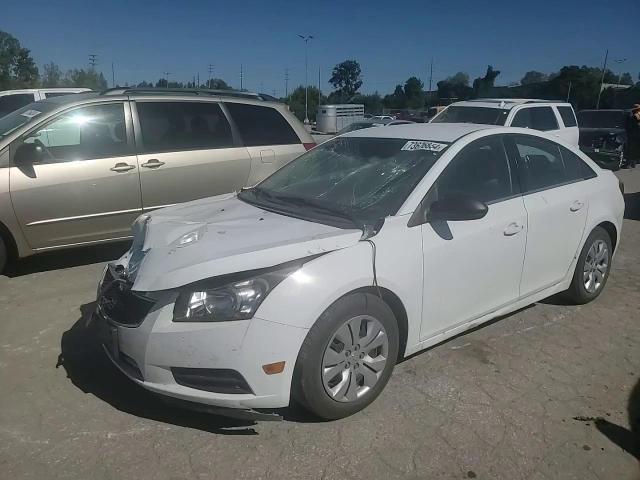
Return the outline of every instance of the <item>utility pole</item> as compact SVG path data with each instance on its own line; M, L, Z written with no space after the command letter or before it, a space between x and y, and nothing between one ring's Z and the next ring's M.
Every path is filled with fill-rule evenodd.
M312 35L303 35L297 34L305 43L305 115L304 124L307 125L309 124L308 113L308 42L314 38Z
M169 75L172 73L170 72L163 72L164 76L165 74L166 82L166 88L169 88Z
M288 98L288 89L289 73L288 69L289 68L285 69L285 98Z
M429 88L428 99L427 104L430 106L431 93L432 89L433 69L433 57L431 57L430 65L429 82Z
M318 67L318 107L321 103L321 89L320 91L321 85L321 69L322 68Z
M209 76L208 87L210 90L212 87L212 74L214 69L214 65L213 64L209 64L208 67Z
M604 61L601 78L600 87L597 99L596 109L599 109L600 102L603 85L607 62L608 56L608 50L607 48L605 56Z
M200 87L199 72L197 74L197 87L195 88L199 88Z
M570 99L570 95L572 86L572 82L570 79L569 83L567 97L566 102L568 103Z
M91 70L95 69L95 67L97 64L97 54L90 54L89 57L89 62Z
M263 83L261 80L260 85L260 91L257 93L262 93L264 90Z
M240 68L240 89L242 92L243 88L243 66L241 63Z
M115 88L115 76L114 69L114 65L113 61L111 66L112 74L112 88Z

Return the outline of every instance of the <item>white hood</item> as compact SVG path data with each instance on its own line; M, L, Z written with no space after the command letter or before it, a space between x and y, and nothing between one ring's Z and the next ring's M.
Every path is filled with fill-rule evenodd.
M146 253L136 273L133 289L140 291L154 291L175 288L200 280L220 275L268 267L312 255L344 248L354 245L361 239L362 231L355 229L347 230L294 218L266 211L237 199L234 193L190 202L153 212L147 225L143 248ZM129 260L129 253L120 261L126 265Z

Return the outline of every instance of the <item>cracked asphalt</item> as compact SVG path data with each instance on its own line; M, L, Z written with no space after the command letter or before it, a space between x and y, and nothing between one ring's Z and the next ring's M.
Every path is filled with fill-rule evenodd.
M284 422L245 422L171 408L124 378L108 364L96 346L85 320L93 308L96 283L104 262L121 254L126 244L33 257L19 263L8 277L0 276L0 479L220 479L243 478L285 479L435 479L640 479L640 169L618 173L626 185L627 212L621 243L607 287L596 303L573 307L553 298L505 317L414 356L397 366L390 382L378 400L360 414L337 422L317 422L298 407L283 410Z

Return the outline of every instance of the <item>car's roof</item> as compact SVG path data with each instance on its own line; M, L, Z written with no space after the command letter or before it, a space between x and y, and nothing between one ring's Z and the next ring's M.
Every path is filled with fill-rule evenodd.
M468 134L478 131L499 128L499 126L476 124L436 123L412 123L402 125L384 126L368 129L358 130L344 134L345 137L364 137L387 138L394 138L436 141L451 143Z
M477 107L508 109L514 108L519 105L530 104L554 104L571 105L566 102L537 99L515 98L482 98L484 99L479 99L456 102L450 105L454 106Z

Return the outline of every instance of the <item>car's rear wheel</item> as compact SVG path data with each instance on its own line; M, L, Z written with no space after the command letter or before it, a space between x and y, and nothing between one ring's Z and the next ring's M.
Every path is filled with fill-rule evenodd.
M569 298L578 304L582 304L590 302L600 295L608 279L611 265L612 249L611 239L607 231L600 227L596 227L591 233L585 243L578 259L570 288L567 291Z
M0 235L0 273L1 275L4 271L7 264L8 256L6 245L2 237Z
M354 293L341 298L326 310L310 330L299 353L294 376L293 393L296 399L312 412L325 419L335 419L348 416L364 408L376 398L386 385L396 362L399 345L399 335L397 322L390 307L378 297L369 293Z

